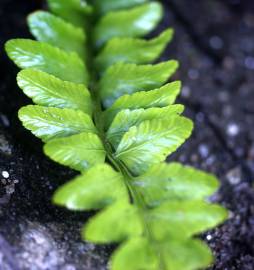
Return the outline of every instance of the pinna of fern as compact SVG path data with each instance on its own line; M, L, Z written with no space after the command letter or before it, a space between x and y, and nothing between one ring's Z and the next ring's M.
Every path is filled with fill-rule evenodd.
M115 270L185 270L204 269L212 263L212 255L205 243L197 239L196 235L216 226L225 220L227 216L226 210L218 205L210 203L208 199L218 188L218 181L214 176L178 163L164 163L166 157L177 149L190 136L193 126L191 121L181 115L185 107L174 103L181 87L180 81L166 83L178 67L177 61L171 60L165 62L154 64L172 38L173 30L169 28L153 39L142 39L157 26L163 15L162 5L156 1L136 0L91 0L86 2L78 0L48 0L48 5L51 13L44 11L36 11L27 18L30 30L37 41L26 39L15 39L7 42L6 49L9 56L22 70L17 77L18 85L29 98L36 104L23 107L19 112L19 117L25 127L45 142L44 151L53 160L80 172L82 174L58 189L55 194L53 200L56 204L78 211L88 210L100 210L100 212L89 220L82 231L82 235L85 240L100 244L121 243L110 259L109 268Z

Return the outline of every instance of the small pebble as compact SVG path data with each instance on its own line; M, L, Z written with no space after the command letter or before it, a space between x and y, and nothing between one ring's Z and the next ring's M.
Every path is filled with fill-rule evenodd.
M231 105L225 105L224 107L223 105L222 111L223 115L225 118L228 117L232 116L233 112L233 109Z
M192 162L198 162L199 158L198 159L198 155L194 154L192 154L190 158Z
M7 183L7 180L5 179L1 179L1 183L4 185L8 184Z
M191 69L188 71L188 75L190 79L195 80L199 78L199 71L196 69Z
M212 236L211 235L207 235L206 238L209 242L212 238Z
M10 126L10 122L8 118L4 115L0 114L0 119L2 122L4 126L9 127Z
M2 176L5 178L9 178L9 173L6 171L2 171Z
M243 157L245 154L245 149L244 149L240 147L236 147L235 152L238 157Z
M231 123L227 126L227 130L226 131L228 136L233 137L237 136L239 134L240 130L239 126L235 123Z
M224 43L222 39L218 36L212 36L209 41L210 45L210 47L216 50L222 49L224 45Z
M64 266L64 269L62 270L76 270L76 267L72 265L68 265Z
M206 161L207 165L211 165L215 162L216 158L213 154L212 156L208 157Z
M12 154L12 150L10 145L6 139L3 135L0 135L0 152L4 153L2 154L10 155Z
M6 194L13 194L15 192L15 188L14 185L10 185L5 187L6 191Z
M235 216L234 212L230 211L228 211L228 218L231 219L235 217Z
M179 160L180 162L185 163L187 159L188 158L184 155L180 155Z
M240 167L237 167L229 171L226 175L226 177L229 183L233 185L236 185L240 183L241 182L241 178L242 174Z
M199 111L196 115L196 118L198 122L203 123L205 119L205 117L204 113L200 112Z
M232 70L235 66L235 59L229 56L225 56L223 60L223 66L228 70Z
M227 102L229 99L229 93L226 91L221 91L220 93L219 91L218 98L221 102Z
M254 70L254 57L250 56L249 56L245 58L244 63L246 67L247 68L253 70Z
M203 144L199 145L198 149L199 153L202 158L207 158L209 154L209 149L207 145L206 144Z
M183 86L181 93L182 97L186 98L190 97L191 91L190 87L188 86Z

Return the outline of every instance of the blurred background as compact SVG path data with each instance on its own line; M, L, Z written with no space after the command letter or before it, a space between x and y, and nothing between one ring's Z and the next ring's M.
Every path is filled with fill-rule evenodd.
M254 172L254 0L164 0L165 16L158 32L168 27L175 28L175 38L161 58L166 59L179 59L181 66L174 79L180 79L183 83L182 93L178 101L186 106L186 115L194 120L196 125L193 137L168 160L176 160L216 174L221 179L221 190L214 196L213 200L220 202L230 210L230 219L221 227L202 236L212 248L217 260L213 270L254 270L254 192L253 188ZM0 243L0 270L26 269L39 270L82 270L105 270L107 258L113 248L96 246L80 241L79 229L89 214L74 214L52 206L50 200L52 193L58 185L72 176L73 172L51 163L42 153L40 142L22 128L17 118L17 112L20 107L30 102L17 87L15 78L18 69L7 59L3 49L4 44L9 38L30 37L26 23L26 16L32 11L45 7L45 2L40 0L0 0L0 7L0 170Z

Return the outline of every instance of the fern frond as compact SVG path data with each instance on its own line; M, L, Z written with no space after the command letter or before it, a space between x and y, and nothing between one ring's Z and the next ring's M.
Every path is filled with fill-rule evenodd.
M210 174L176 163L164 163L167 156L177 150L191 134L193 126L192 121L181 115L185 107L174 103L182 85L179 81L167 83L178 67L178 62L174 60L153 64L172 39L173 29L167 29L157 37L147 40L142 37L154 30L162 17L163 9L159 2L144 0L91 0L87 2L78 0L48 0L50 12L38 11L28 16L28 24L31 32L37 41L21 39L12 40L6 43L6 50L9 56L22 70L17 77L18 85L35 104L20 108L19 117L25 127L45 142L44 151L52 160L78 171L82 174L59 188L54 195L53 201L57 204L76 211L98 210L97 214L89 220L82 230L82 236L85 240L100 244L121 243L110 259L109 266L111 270L195 270L209 266L213 259L210 249L202 242L196 239L196 235L214 227L223 222L227 216L227 211L221 206L210 203L208 199L218 188L218 180Z

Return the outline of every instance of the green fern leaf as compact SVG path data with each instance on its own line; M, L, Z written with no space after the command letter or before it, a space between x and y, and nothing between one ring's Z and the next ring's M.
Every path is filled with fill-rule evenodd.
M115 100L123 95L128 94L132 94L139 91L145 91L152 90L161 86L165 83L176 70L178 68L178 64L175 60L166 62L154 65L146 65L124 64L116 64L110 67L105 73L100 82L100 94L103 101L104 106L107 108L112 105Z
M102 142L96 134L90 133L85 132L65 138L56 139L52 140L45 145L44 149L46 154L53 160L63 165L68 166L78 171L83 171L97 164L104 163L106 154Z
M149 242L146 238L138 237L140 238L133 238L129 240L122 244L118 250L116 250L111 259L110 265L110 269L115 270L137 270L141 269L150 270L158 270L158 260L154 251Z
M109 207L94 217L90 219L88 223L83 230L83 234L84 238L91 242L103 244L110 243L117 243L126 239L130 237L136 237L142 234L143 230L143 226L138 214L138 209L130 203L121 201L120 202Z
M107 138L116 149L122 137L132 126L137 126L144 121L149 120L158 119L167 119L176 114L181 114L185 108L181 105L172 105L167 107L161 108L140 109L134 110L123 110L117 114L108 131L107 132Z
M95 61L97 66L99 70L103 70L112 65L121 62L139 64L146 64L150 63L154 61L158 58L165 48L167 44L171 41L173 34L173 29L168 29L161 34L157 37L149 41L141 39L127 38L114 38L110 40L101 52L97 57Z
M164 107L170 105L174 103L180 91L181 85L180 81L175 81L177 82L170 83L158 89L153 90L145 92L145 91L138 92L131 95L124 95L119 98L114 102L112 106L107 109L104 114L104 118L106 122L106 127L110 124L115 116L120 110L127 109L139 109L144 108L144 109L156 107Z
M62 109L47 107L29 105L20 109L19 114L19 118L22 122L25 127L30 130L36 136L40 138L45 142L55 138L59 138L81 133L84 132L89 132L96 133L97 131L90 116L89 116L81 111L77 111L70 109Z
M82 84L77 84L61 80L53 76L41 71L30 69L26 69L18 73L17 80L19 86L28 97L32 98L33 102L39 105L46 106L50 106L60 108L67 108L81 110L91 116L93 108L91 97L89 92L87 88Z
M95 166L82 175L73 180L62 187L56 192L53 199L55 203L60 205L65 206L73 210L92 210L99 209L106 206L118 201L128 201L128 194L124 184L122 180L122 175L114 171L110 166L104 164L100 164ZM100 176L103 175L103 178Z
M163 242L159 244L162 251L159 255L163 262L159 263L158 256L147 240L141 237L132 239L125 243L113 254L111 262L111 269L114 270L140 270L138 269L153 270L163 269L192 270L201 269L211 264L212 260L212 256L208 247L200 241L190 239L183 241L167 241L167 239Z
M74 53L68 53L64 51L50 45L46 43L30 40L24 39L16 39L6 42L6 50L10 58L22 69L31 68L37 69L48 73L53 75L61 79L77 83L82 83L87 84L88 80L88 74L85 66L81 59Z
M165 260L166 269L193 270L196 269L201 269L205 268L211 264L213 259L212 260L212 255L207 245L198 240L188 239L184 241L176 241L164 242L163 248L164 248L163 256Z
M130 170L135 174L139 174L144 172L152 165L164 161L168 154L170 154L176 150L190 135L192 130L192 122L183 117L173 116L166 120L158 120L144 121L138 126L132 127L123 137L116 151L115 156L127 165Z
M155 239L162 240L169 236L173 240L177 234L177 239L185 239L190 237L201 232L212 228L223 221L226 217L226 210L219 206L214 204L212 205L202 201L197 201L171 201L164 203L158 207L150 211L149 216L149 221L153 230L153 234Z
M162 9L161 5L157 2L152 2L135 7L130 10L119 11L111 12L102 17L96 26L94 30L94 38L96 46L99 47L110 39L114 37L141 37L147 34L157 26L162 17Z
M71 24L58 17L55 16L47 12L42 11L38 11L31 14L28 18L28 24L31 32L36 39L42 42L46 42L61 49L65 50L69 52L76 52L83 58L85 58L85 45L86 37L84 33L83 29L75 27Z
M159 204L164 201L169 200L203 200L215 193L218 188L218 180L214 176L192 168L190 167L185 167L180 164L176 163L167 164L161 163L162 164L157 164L148 169L146 173L138 177L133 181L136 187L141 193L147 205L154 206Z
M99 13L106 13L113 10L123 9L130 8L139 4L142 4L149 1L147 0L127 0L129 1L123 0L109 0L105 1L97 0L92 0L93 4L95 5L96 9Z
M56 0L48 0L49 9L55 14L70 22L75 25L80 27L84 27L86 23L87 19L87 17L91 14L92 10L92 6L88 5L86 1L82 0L66 0L62 1Z

